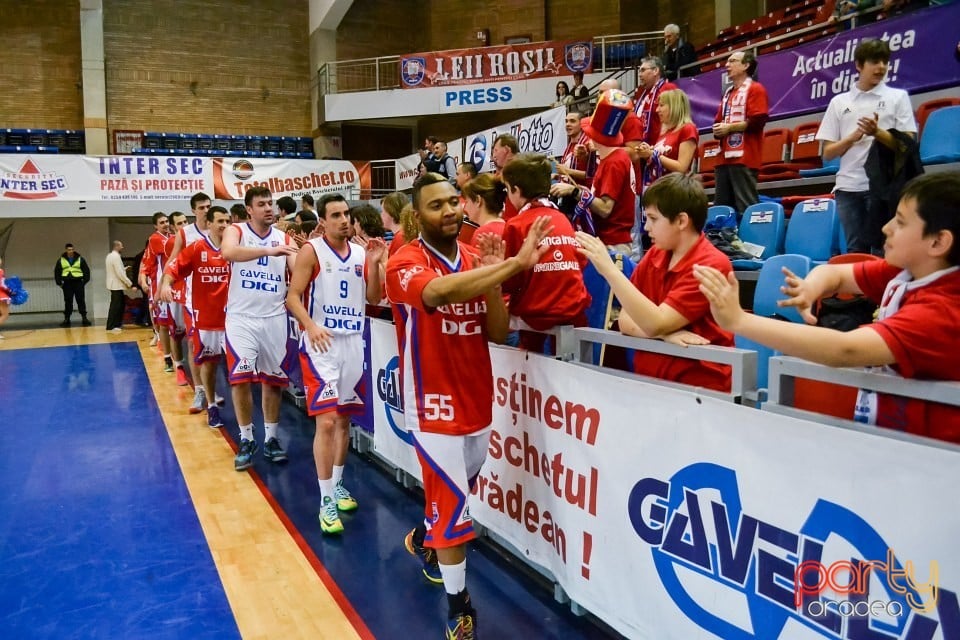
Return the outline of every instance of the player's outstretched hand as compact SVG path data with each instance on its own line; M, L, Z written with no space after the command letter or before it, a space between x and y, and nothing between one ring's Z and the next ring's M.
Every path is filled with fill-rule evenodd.
M283 243L273 247L267 247L267 256L280 256L295 255L298 251L298 247L294 244Z
M524 241L515 257L518 261L523 269L529 269L538 263L543 254L551 248L546 244L541 244L543 239L551 233L554 229L549 216L540 216L533 223Z
M733 272L726 276L716 269L712 267L701 265L694 265L694 275L699 283L699 290L703 293L710 303L712 316L723 329L734 332L736 331L734 327L744 313L739 303L739 287L738 282Z
M474 236L480 253L482 266L487 266L497 264L503 261L505 256L505 246L500 235L493 233L485 232Z
M377 264L383 260L384 260L387 255L388 249L387 245L382 238L373 237L368 239L365 247L367 256L373 264Z
M780 287L780 292L788 296L787 300L777 300L778 307L795 307L807 324L816 325L817 319L812 311L813 305L819 296L814 293L803 278L797 276L784 266L782 270L786 286Z
M576 231L575 237L579 245L577 252L587 258L594 266L601 275L605 277L619 270L610 255L606 246L600 239L596 237L581 231Z

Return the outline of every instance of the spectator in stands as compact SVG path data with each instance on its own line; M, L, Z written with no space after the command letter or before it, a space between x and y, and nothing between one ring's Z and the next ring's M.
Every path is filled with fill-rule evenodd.
M276 201L276 205L278 209L278 215L279 219L288 222L292 222L295 220L297 212L297 206L295 200L289 196L283 196Z
M733 273L729 259L711 244L701 231L706 220L708 201L702 185L695 175L673 172L654 183L641 197L646 213L646 229L654 244L628 279L612 260L608 251L598 240L582 233L575 236L582 247L580 253L586 256L609 283L622 308L618 321L620 331L626 335L661 339L679 344L711 344L721 346L734 346L733 335L720 327L710 314L709 302L699 290L694 274L694 265L710 265L723 274ZM725 392L730 389L730 370L728 366L690 359L638 351L634 357L633 368L636 373Z
M635 112L639 119L643 135L642 140L652 147L660 137L661 120L657 110L660 95L665 91L677 89L676 85L668 81L663 77L664 67L660 59L654 56L644 57L638 70L638 85L634 98Z
M631 249L631 231L635 218L635 174L630 157L623 148L623 137L620 132L627 115L632 112L632 103L624 93L617 90L611 90L601 95L596 109L592 117L583 120L581 126L596 148L599 165L590 191L568 183L556 183L550 187L550 195L560 198L572 195L579 200L578 207L592 216L597 236L611 249L629 256Z
M849 332L779 321L746 313L739 306L737 279L704 266L694 268L702 291L710 301L712 312L721 327L789 355L836 367L880 367L886 372L908 378L960 381L955 355L960 347L960 308L956 303L960 295L960 172L920 175L905 186L895 218L885 225L885 260L818 266L803 280L786 270L784 293L789 297L778 304L797 308L808 325L817 322L812 310L817 301L834 293L863 294L880 305L877 321ZM960 408L861 390L853 414L854 420L960 444Z
M457 163L447 152L447 144L439 140L434 146L434 154L437 164L437 168L436 172L444 176L456 187Z
M685 173L690 172L697 154L699 136L696 126L692 123L690 102L686 93L679 89L672 89L660 94L656 110L659 119L662 123L660 134L655 144L651 146L645 142L638 142L624 130L624 136L628 139L627 146L644 161L641 192L662 176L672 172Z
M439 168L439 162L434 152L435 146L439 140L434 136L427 136L425 140L423 149L420 150L421 162L424 168L424 172L436 172Z
M246 211L245 207L241 202L230 206L231 224L235 224L243 222L249 219L249 215Z
M586 101L589 97L589 89L583 84L584 76L583 71L576 71L573 75L574 84L570 92L573 97L574 102L577 103L578 110L582 108L581 101Z
M504 221L501 215L506 197L506 191L502 182L498 178L488 173L476 177L463 186L463 207L465 214L479 226L472 235L472 245L479 248L479 238L481 234L492 233L498 236L503 236Z
M73 243L65 243L65 250L55 265L54 269L55 283L63 290L64 308L64 321L59 325L66 328L71 326L71 319L75 299L82 322L82 326L90 326L85 300L85 285L90 281L90 269L86 261L75 249Z
M544 155L525 153L518 155L505 166L502 177L508 198L519 213L515 217L507 221L503 231L504 255L508 258L517 254L537 219L548 216L552 228L545 243L551 247L532 270L522 272L503 283L503 292L510 295L511 328L521 330L520 341L522 346L532 351L542 351L546 336L529 331L542 331L560 325L586 326L585 311L591 301L583 280L582 268L586 263L577 254L573 226L548 198L551 187L551 163Z
M458 166L456 175L455 186L462 192L464 185L478 175L477 167L471 162L461 162Z
M382 198L381 205L382 209L381 214L381 218L385 232L384 239L388 244L393 241L396 233L400 231L400 225L401 213L404 207L409 201L406 195L401 192L394 192Z
M576 112L569 112L565 118L565 128L568 138L568 142L557 168L558 175L565 177L579 185L590 186L596 167L596 154L588 149L588 139L581 126L581 115Z
M570 92L568 84L564 81L558 81L556 88L556 100L552 103L551 107L565 106L570 105L573 101L573 96Z
M728 57L726 68L731 84L724 95L715 118L712 135L722 144L715 171L716 187L714 203L718 205L729 205L741 213L750 205L759 202L757 179L762 157L763 130L768 117L768 99L766 89L752 78L757 68L757 59L751 51L742 50L733 53Z
M312 195L308 194L303 194L301 202L301 206L302 210L308 211L314 214L316 219L315 201Z
M665 69L664 76L668 81L675 81L680 77L688 77L696 74L697 70L692 68L683 70L681 68L696 61L696 55L693 45L681 39L679 26L671 23L664 27L664 48L663 61Z
M506 164L519 152L518 140L512 134L500 134L495 139L491 152L493 165L495 166L497 174L501 173Z
M351 239L365 246L367 240L371 238L383 238L385 234L384 228L380 212L374 206L367 203L363 203L352 208L349 211L353 226L354 235Z
M906 91L889 87L885 82L890 56L889 45L883 39L863 40L854 51L855 66L859 74L857 81L848 92L833 97L822 119L816 138L824 141L823 160L841 157L834 190L838 213L845 232L848 251L882 254L883 236L881 229L887 218L871 212L879 210L875 198L870 192L865 163L874 140L891 149L898 147L892 130L915 138L917 127L909 97Z

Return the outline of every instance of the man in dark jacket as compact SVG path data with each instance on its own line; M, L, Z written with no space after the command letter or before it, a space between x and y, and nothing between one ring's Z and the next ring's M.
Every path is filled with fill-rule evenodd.
M665 68L664 75L668 82L674 82L681 76L690 76L698 74L697 68L686 69L682 73L679 68L692 63L696 61L696 54L692 45L681 39L679 26L675 24L669 24L664 27L664 49L662 60Z
M54 266L54 275L57 285L62 288L64 300L64 320L59 326L64 327L70 327L74 300L76 298L76 304L82 320L82 326L91 326L91 322L88 320L84 288L90 279L90 270L86 261L75 249L71 243L66 243L64 252Z

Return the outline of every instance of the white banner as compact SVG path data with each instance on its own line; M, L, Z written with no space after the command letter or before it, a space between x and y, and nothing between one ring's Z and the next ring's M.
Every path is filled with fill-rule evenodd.
M421 161L420 153L414 153L404 157L398 158L395 162L395 171L396 191L402 191L412 188L417 175L417 169Z
M404 425L403 398L400 387L400 374L396 330L392 323L370 318L371 349L371 362L370 367L376 392L373 397L374 433L374 447L377 453L397 467L422 481L422 475L417 457Z
M960 637L960 557L956 543L960 520L951 491L960 484L960 452L781 416L506 349L493 349L494 427L488 456L469 507L475 519L506 539L528 559L550 570L573 599L629 638L794 640L799 638L948 639ZM386 330L374 345L374 361L385 362L378 349L397 350ZM377 437L400 440L377 424ZM796 596L797 575L810 587ZM379 397L373 412L379 417L386 409ZM822 594L815 593L818 577L826 585Z
M269 187L275 199L287 195L298 198L307 193L317 196L330 192L339 192L350 198L358 198L362 181L369 185L369 175L364 175L365 163L359 167L348 161L332 160L328 161L261 158L226 158L202 156L109 156L56 155L0 155L0 202L15 202L52 200L67 201L187 200L199 190L220 200L242 200L247 189L256 185Z
M517 138L519 151L540 153L551 157L562 155L566 145L566 136L564 124L566 111L565 107L559 107L539 113L469 136L465 137L464 161L470 161L482 172L494 171L491 153L494 141L498 135L508 133Z

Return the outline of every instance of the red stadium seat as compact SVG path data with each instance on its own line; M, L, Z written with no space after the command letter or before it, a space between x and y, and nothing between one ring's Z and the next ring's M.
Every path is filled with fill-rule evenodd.
M764 130L760 172L757 181L766 182L780 180L796 179L800 177L795 169L785 168L784 160L792 142L792 131L785 128L777 128Z
M714 172L721 150L720 142L715 140L708 140L700 145L698 152L699 160L699 175L706 188L713 187L715 183Z

